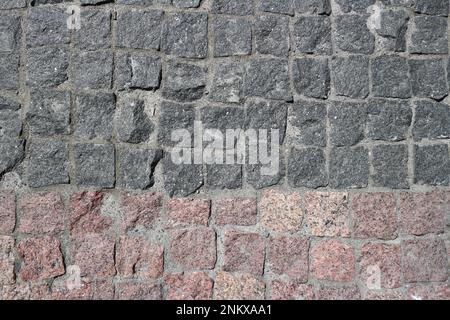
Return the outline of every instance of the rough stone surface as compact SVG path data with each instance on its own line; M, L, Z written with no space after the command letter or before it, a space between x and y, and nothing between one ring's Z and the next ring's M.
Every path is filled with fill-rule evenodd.
M115 182L115 151L113 146L108 144L104 145L96 144L78 144L75 146L76 184L83 186L95 186L107 188L113 187Z
M212 298L214 281L205 273L201 272L193 272L191 273L173 273L165 276L164 281L167 287L167 300L209 300Z
M214 298L218 300L263 300L265 293L265 286L262 281L249 274L243 274L235 275L225 272L218 272L216 275L214 289Z
M353 146L362 141L365 137L365 130L367 119L367 107L365 104L349 103L340 103L336 102L331 105L329 109L329 118L331 129L331 143L335 146L339 147L346 146Z
M158 57L151 55L139 53L130 54L127 53L118 55L116 66L116 85L118 89L124 89L128 90L133 89L141 89L146 90L159 88L161 77L161 67L162 69L161 61Z
M153 282L148 283L134 282L121 282L116 285L115 299L120 300L161 300L162 296L161 287Z
M244 69L243 65L236 63L222 63L215 66L214 76L211 91L209 97L212 101L227 103L238 103L241 101L243 94L243 83Z
M118 165L119 167L117 181L118 188L131 189L146 190L154 185L154 171L156 166L162 157L162 151L160 150L141 149L129 148L123 148L118 151L119 162Z
M437 100L441 100L447 96L449 91L446 79L445 69L443 60L434 59L432 60L410 60L409 62L410 66L412 89L414 96L422 98L431 98Z
M70 31L67 27L66 21L67 17L66 12L66 6L60 5L50 5L46 6L29 7L27 15L27 46L34 47L53 44L68 44L70 41Z
M335 87L336 95L354 98L366 98L369 94L369 72L368 74L369 59L362 56L351 56L346 58L339 57L333 58L331 63L332 75Z
M131 100L122 105L119 109L115 119L117 134L120 141L135 144L142 143L147 141L154 128L153 124L145 112L145 103L141 100Z
M13 231L16 224L16 198L13 190L2 190L0 193L0 234L12 234Z
M396 98L407 98L411 97L411 85L409 79L409 68L407 60L405 58L391 55L392 56L381 56L372 60L371 65L373 81L372 82L372 89L376 97Z
M73 75L73 82L76 87L82 89L109 89L112 83L113 63L113 56L111 52L107 51L96 51L92 52L82 52L77 54L72 58L72 62L74 70Z
M444 186L448 186L450 182L449 150L448 145L437 144L439 145L421 146L415 146L414 151L415 154L414 159L415 163L414 174L415 183L420 184L424 184L438 186L442 185Z
M221 226L230 225L249 226L257 224L257 203L256 199L248 198L228 198L226 199L219 199L215 204L216 209L214 214L214 218L215 224Z
M424 100L416 102L416 109L415 120L413 126L413 136L415 140L419 141L423 139L437 140L438 139L446 139L450 138L450 106L443 103L434 103Z
M206 68L195 65L194 64L178 62L170 62L167 68L164 81L165 84L162 89L162 96L167 99L182 102L189 102L199 100L203 95L205 90L206 82L205 75L206 77Z
M298 145L325 147L327 142L326 124L327 118L327 107L325 103L304 101L301 101L290 108L288 116L288 134L290 137L290 143Z
M164 185L165 189L170 196L187 196L196 192L199 188L203 186L204 180L202 170L202 166L193 164L175 164L172 160L170 156L166 156L163 160L163 167L165 176L164 181ZM191 153L191 150L187 150L188 153Z
M349 148L351 147L332 148L331 155L331 160L329 172L329 187L340 189L345 188L363 188L368 185L369 171L369 159L368 150L363 147Z
M301 282L306 282L308 278L308 262L309 242L307 238L295 236L296 237L277 237L269 239L268 252L268 262L270 271L279 274L287 274L288 276Z
M405 189L409 188L408 173L408 150L406 145L378 145L373 147L372 152L372 156L373 174L371 175L374 185L381 187L385 187L395 189Z
M24 155L24 141L20 139L0 139L0 176L12 169L23 159Z
M31 87L41 88L44 87L56 87L62 84L68 80L69 56L69 50L66 48L50 48L43 47L30 49L29 48L27 57L28 61L27 84Z
M325 99L328 97L330 89L330 73L328 59L324 58L302 58L294 60L293 65L293 79L294 87L297 93L304 96L320 99Z
M259 16L255 24L254 34L256 46L255 50L259 53L271 55L279 57L284 57L288 56L290 47L289 34L289 19L285 17L278 17L266 15Z
M148 192L143 194L127 194L122 197L121 202L121 206L123 213L123 229L126 231L130 231L138 227L143 227L149 229L153 227L156 221L160 217L162 206L162 202L161 195L156 193Z
M293 187L301 187L314 188L325 187L328 183L328 178L326 166L326 160L324 150L319 148L308 148L300 149L292 148L290 152L288 163L288 176L289 184Z
M301 53L331 54L332 49L331 34L331 22L329 18L325 16L319 16L315 17L301 17L293 24L293 37L296 52Z
M0 283L2 286L15 283L14 264L15 261L13 249L15 243L14 238L7 236L0 236Z
M111 47L111 15L110 11L100 10L82 10L80 15L81 23L81 28L74 33L74 42L76 47L83 50L91 50L106 49Z
M200 199L196 199L174 198L169 201L167 205L167 213L170 220L172 224L177 226L194 225L200 225L207 226L210 215L211 207L211 202L207 200Z
M250 15L253 11L253 5L251 1L233 0L213 0L211 9L212 13L220 14L239 15Z
M368 28L367 25L368 16L362 15L341 15L336 17L336 27L335 34L336 46L343 52L363 54L370 54L374 52L375 46L375 38Z
M448 54L448 38L447 33L448 25L447 18L442 17L430 16L423 15L425 16L417 16L413 18L413 31L411 37L411 42L409 47L410 53L425 54Z
M214 20L214 56L217 57L241 56L250 54L252 49L252 27L250 21L244 18L235 19L223 18L219 17Z
M22 122L20 116L17 112L7 110L3 111L0 110L0 138L12 138L19 137L22 131Z

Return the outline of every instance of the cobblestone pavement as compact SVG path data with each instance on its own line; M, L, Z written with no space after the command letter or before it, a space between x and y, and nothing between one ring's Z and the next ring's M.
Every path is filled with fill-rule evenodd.
M449 84L449 0L0 0L0 299L450 299L449 265L450 245L450 111ZM172 132L181 128L194 137L198 120L208 129L279 130L279 170L273 175L263 175L263 164L174 164L170 155L176 146ZM191 143L182 147L186 154L197 151Z

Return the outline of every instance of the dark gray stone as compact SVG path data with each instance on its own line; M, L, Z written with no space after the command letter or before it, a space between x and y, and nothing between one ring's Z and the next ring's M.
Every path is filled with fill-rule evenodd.
M380 14L380 19L379 28L376 29L376 31L382 38L381 44L385 50L389 51L400 52L404 52L406 49L406 34L408 27L409 15L405 10L401 10L383 9Z
M409 61L413 96L424 98L431 98L437 100L441 100L447 96L449 92L446 76L444 60L438 59L423 60L413 59Z
M287 57L289 53L289 18L285 17L277 17L269 15L258 16L254 25L254 34L256 47L256 51L261 54L268 54L280 57Z
M4 110L0 109L0 139L7 138L18 138L22 131L22 122L19 113L12 110Z
M428 54L448 54L448 25L447 18L443 17L427 16L417 16L413 18L414 25L412 29L411 41L409 49L411 53Z
M423 139L437 140L438 139L450 139L450 108L447 104L441 103L434 103L427 101L416 101L416 110L415 119L413 127L413 136L416 141Z
M299 187L314 188L314 189L327 186L328 182L328 178L326 166L326 160L324 150L319 148L308 148L300 149L292 148L290 152L288 166L288 178L289 184L293 187Z
M252 96L261 97L269 99L291 101L292 99L292 95L290 91L290 84L288 70L288 61L284 59L254 59L248 63L244 79L244 91L247 96Z
M203 186L203 178L202 165L188 164L178 164L173 162L170 153L165 155L163 161L164 183L165 189L169 196L177 196L184 197L194 193ZM190 149L185 152L192 152Z
M163 30L163 34L162 49L165 54L183 58L195 58L199 59L206 58L208 50L208 40L207 36L208 30L208 17L206 13L179 12L170 15L166 17Z
M132 9L128 10L118 11L117 20L117 46L122 48L143 49L160 49L162 24L164 16L164 12L157 10L140 10Z
M213 25L214 35L214 56L216 57L239 56L251 54L252 46L252 24L247 18L227 18L217 17L214 21Z
M381 56L373 59L371 64L373 81L373 94L378 97L399 98L411 98L411 87L409 75L409 68L407 59L399 56L390 55L386 56Z
M107 3L115 1L113 0L80 0L81 5L93 5Z
M151 89L156 89L159 87L161 78L161 69L162 67L160 58L156 56L140 53L118 53L116 60L116 85L118 89L142 89L146 90Z
M294 0L262 0L260 1L259 10L265 12L293 15L294 13Z
M300 58L293 61L293 85L298 94L310 97L324 99L328 97L330 89L330 72L327 58Z
M14 52L20 50L21 32L21 20L20 16L14 15L2 15L0 18L0 52L4 53L7 52Z
M206 186L211 189L238 189L242 187L242 165L222 164L216 165L206 165Z
M332 60L332 71L334 88L336 95L363 99L369 95L369 58L362 56L352 56L348 57L334 57Z
M353 148L349 147L333 148L330 157L329 182L329 187L336 189L341 189L364 188L368 186L369 170L369 159L368 150L363 147L359 147Z
M27 6L26 0L4 0L0 1L0 10L11 9L19 8L23 8Z
M330 105L329 112L329 118L331 130L330 131L330 136L332 145L340 147L341 146L353 146L364 140L368 113L366 104L359 103L334 102Z
M450 167L449 150L448 145L442 144L441 145L415 146L415 168L414 172L415 176L415 183L422 185L441 186L448 186L450 181Z
M45 141L43 142L37 142L31 143L28 152L28 164L26 181L27 179L28 186L36 188L47 186L69 183L68 164L68 147L67 143L60 141Z
M243 65L236 63L222 63L215 66L214 76L211 90L210 91L209 99L213 101L228 103L239 103L242 98L242 87L243 83L244 69Z
M423 14L436 15L444 16L448 16L449 12L449 0L414 0L413 3L413 8L415 12Z
M317 102L302 101L292 106L289 111L288 132L290 136L290 144L310 146L325 147L327 143L327 133L326 129L327 121L327 107L325 103Z
M74 31L74 45L78 48L84 50L94 50L110 48L111 46L111 14L109 10L82 10L80 18L81 20L81 29Z
M118 186L121 188L127 189L146 190L154 185L154 171L157 164L162 158L163 154L161 150L139 149L125 147L118 150L119 155Z
M32 91L28 111L26 116L26 120L32 134L44 136L61 135L65 135L70 133L70 93L66 92L50 91L47 90L43 91Z
M331 7L330 0L293 0L294 4L295 12L303 14L305 13L310 14L330 14L331 12Z
M262 168L269 168L271 164L248 164L245 166L246 174L246 180L249 185L258 190L276 185L280 183L285 176L285 162L283 153L280 150L279 159L279 167L277 172L270 174L263 174ZM269 147L268 152L272 152Z
M17 89L19 88L19 55L15 53L0 53L0 75L1 73L0 82L0 89L4 89L8 90Z
M125 5L144 5L142 6L148 5L152 5L153 3L164 2L160 0L116 0L117 5L118 4ZM170 4L172 0L166 0L168 5L169 4Z
M373 140L391 141L394 142L406 140L408 136L409 129L411 125L413 114L409 102L403 101L398 101L379 99L374 99L369 102L369 117L367 133L369 138Z
M211 12L220 14L239 15L249 15L253 13L253 0L212 0Z
M369 16L365 15L343 15L335 17L336 25L335 35L334 35L336 44L339 49L345 52L364 54L373 54L375 47L375 38L368 28L367 23Z
M73 59L73 82L76 87L82 89L107 89L111 88L112 80L113 56L111 51L99 51L91 52L87 52L81 52L76 54Z
M408 174L408 147L405 145L378 145L373 148L372 153L373 158L372 163L374 171L371 177L375 187L383 187L395 189L409 189Z
M9 97L0 96L0 111L7 110L12 110L16 111L20 109L21 108L21 104L17 101L15 99L7 98Z
M256 102L252 101L247 101L246 105L247 113L247 117L245 129L251 129L258 130L263 129L267 130L267 139L271 144L271 133L273 129L279 130L279 144L283 143L285 138L287 123L287 105L281 102L265 101Z
M145 105L143 100L132 100L130 101L126 101L119 109L119 111L116 117L116 128L119 141L136 144L147 141L154 129L154 126L145 112Z
M89 186L107 188L113 188L115 183L115 153L114 146L110 144L75 144L75 151L76 183L80 186Z
M167 69L164 75L164 79L162 91L162 96L167 99L182 102L190 102L201 99L205 91L207 69L193 64L172 61L167 65Z
M340 8L344 13L356 12L357 13L367 13L368 8L372 5L374 5L376 0L336 0L336 1Z
M68 72L70 52L68 48L33 48L28 50L28 63L27 84L32 87L36 87L40 88L45 87L56 87L68 80Z
M172 141L171 137L172 131L182 129L187 129L191 134L191 141L193 132L195 116L195 111L193 105L182 105L174 103L166 102L161 102L161 112L159 120L159 124L158 141L160 145L169 146L173 146L179 143L176 141ZM192 144L183 146L186 148L191 148Z
M202 124L204 129L220 129L225 137L225 129L244 129L246 119L245 118L245 111L243 108L233 107L214 107L208 106L201 109L201 118Z
M321 16L314 17L315 16L299 17L293 26L293 40L296 52L305 53L327 54L331 54L332 50L331 35L331 23L329 17Z
M200 6L201 0L172 0L172 2L175 7L182 8L196 8Z
M24 140L11 138L13 139L3 138L5 139L0 139L0 177L5 173L10 171L16 167L22 160L24 156Z
M48 5L44 6L31 7L28 9L27 20L27 46L32 47L59 44L68 44L70 41L70 30L67 26L67 20L69 16L66 12L68 6L62 5Z
M93 94L89 93L81 93L77 95L76 104L76 117L75 136L84 139L93 139L98 138L108 140L112 139L113 125L113 121L116 108L115 95L108 93L97 93Z

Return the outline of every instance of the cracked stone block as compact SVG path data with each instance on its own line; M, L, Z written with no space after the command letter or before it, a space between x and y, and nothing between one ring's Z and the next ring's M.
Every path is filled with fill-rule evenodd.
M341 15L336 17L336 29L334 35L337 47L342 51L350 53L369 54L373 54L375 47L375 38L368 28L366 23L370 16L362 15L364 16L356 15Z
M312 246L311 251L310 271L314 279L341 282L345 282L353 280L355 273L355 260L354 249L349 245L343 243L337 240L323 240Z
M115 153L114 146L109 144L75 144L75 163L76 171L75 180L78 185L83 186L93 186L106 188L110 188L114 187L115 179Z
M195 113L194 105L183 105L164 101L161 104L161 112L159 122L158 142L162 145L169 146L176 146L187 148L191 148L194 129ZM190 134L189 141L185 142L177 140L172 140L172 133L176 130L187 130Z
M216 262L216 234L214 230L206 227L198 227L200 228L184 229L173 229L169 231L169 255L172 263L178 266L189 269L213 270Z
M214 300L262 300L264 299L266 287L264 282L252 275L246 274L237 274L220 271L216 273L214 289Z
M26 179L30 187L41 187L69 183L68 162L68 147L67 143L60 141L46 141L44 142L35 142L30 145L28 152L28 166Z
M421 60L413 59L409 61L411 78L412 90L414 96L422 98L429 98L437 100L441 100L447 96L449 92L449 88L446 79L445 65L443 60L439 59Z
M398 226L397 222L396 201L392 193L361 193L353 196L352 202L353 236L360 239L369 239L371 238L387 240L392 240L396 239L398 234L397 231Z
M251 54L252 46L252 24L248 19L242 18L235 18L237 19L217 17L214 21L213 25L214 39L214 56L217 57L240 56Z
M61 252L61 245L59 240L50 236L46 236L44 237L34 237L25 239L19 242L17 246L17 250L22 260L20 272L20 276L23 281L34 281L54 278L64 274L65 270L62 253Z
M292 148L290 152L288 164L288 178L289 184L293 187L301 187L314 188L314 189L327 186L328 182L328 178L326 166L326 160L324 150L319 148L306 148L300 149Z
M372 87L374 95L378 97L395 98L400 98L405 99L411 97L411 87L409 73L409 67L407 59L399 56L391 55L381 56L373 59L371 63L372 74L373 80Z
M162 150L137 149L129 148L124 148L119 149L118 163L119 161L118 180L118 186L125 189L131 189L144 190L154 186L154 171L156 166L162 157Z
M0 285L4 286L15 283L14 264L15 264L14 251L14 238L7 236L0 236Z
M372 163L373 169L372 180L375 186L396 189L409 189L408 174L408 147L405 145L378 145L372 148Z
M441 281L446 281L448 276L448 267L445 246L443 240L431 240L421 239L419 240L406 240L402 241L402 248L403 255L402 260L404 280L407 283Z
M296 52L313 54L312 53L325 55L326 54L331 54L332 49L331 34L331 25L330 18L325 16L311 16L307 17L301 17L297 19L293 26L293 41Z
M43 136L62 135L70 134L70 92L65 92L44 90L42 91L32 91L28 111L26 115L26 120L32 134Z
M202 165L190 164L182 164L174 163L171 157L171 153L168 153L163 160L164 184L165 189L170 196L179 196L184 197L192 194L202 187L204 182ZM185 150L181 150L185 153L190 154L192 160L192 152L189 148Z
M412 193L400 193L400 214L401 227L403 234L420 236L432 233L437 234L442 234L445 230L445 218L446 214L445 207L445 194L438 190L432 192Z
M302 200L299 192L283 193L274 189L267 189L262 192L260 203L260 211L259 222L265 229L277 232L288 232L293 233L299 231L301 226L304 214L304 211L302 207Z
M277 17L269 15L258 16L254 26L254 32L256 51L261 54L266 54L281 57L288 57L290 47L289 38L289 19L286 17Z
M238 189L242 187L242 165L217 164L219 165L206 165L206 177L205 186L211 189Z
M230 225L249 226L257 224L257 203L256 199L250 198L226 198L217 200L215 204L216 208L214 216L214 224L221 226Z
M0 79L0 89L4 89L8 90L19 89L19 58L18 54L14 53L10 54L11 53L4 53L0 52L0 73L2 76Z
M346 147L332 149L330 157L331 158L329 173L329 187L336 189L345 189L364 188L368 186L369 168L369 157L368 150L364 147L358 147L354 148Z
M331 5L330 0L292 0L294 3L294 9L296 13L307 14L314 14L325 15L323 14L329 15L331 12Z
M448 25L447 18L443 17L427 16L417 16L412 19L413 22L411 40L409 47L410 53L427 54L448 54Z
M116 100L114 94L106 93L97 93L93 94L89 93L79 93L76 98L76 113L77 119L74 133L76 137L86 139L93 139L98 138L108 140L112 139L113 127L113 121L116 108Z
M369 102L368 107L369 119L368 117L367 135L370 139L375 140L390 141L395 142L402 141L407 139L410 126L411 126L413 114L409 102L397 101L381 99L374 99Z
M328 59L324 58L300 58L293 61L293 85L297 93L304 96L321 99L325 99L328 97L330 89L330 73Z
M259 234L253 233L247 233L232 231L227 231L224 236L224 259L222 267L224 271L245 273L260 276L263 274L265 255L265 240Z
M382 38L380 43L385 50L399 52L404 52L406 49L406 33L408 29L409 16L406 10L402 10L382 9L379 17L380 23L376 26L375 30Z
M326 125L327 119L327 104L320 102L301 101L289 108L288 123L288 133L290 137L289 143L300 145L310 146L325 147L327 143Z
M288 61L284 59L253 59L248 63L244 79L244 91L247 96L252 96L265 98L269 99L291 101L292 97L290 89L290 85L288 69Z
M182 102L190 102L201 99L205 92L207 68L188 63L171 61L167 66L167 69L164 75L162 92L162 96L167 99Z
M9 171L13 169L16 165L20 163L24 156L24 140L18 139L7 139L3 138L5 139L0 139L0 176Z
M432 15L438 15L447 17L449 14L449 0L414 0L412 4L413 6L414 11L418 13Z
M415 183L422 185L443 186L448 186L450 182L450 166L449 149L447 145L443 144L438 145L420 146L415 146L415 151L414 160L415 158L414 179Z
M375 0L336 0L337 3L341 10L345 13L355 12L356 13L367 13L367 9L371 6L375 4Z
M299 282L306 282L308 278L309 249L310 245L309 241L306 237L296 236L279 236L270 238L268 246L268 256L267 258L270 270L272 272L279 275L285 274Z
M244 65L237 63L222 63L215 66L215 68L211 91L209 95L209 99L213 101L227 103L239 103L242 98L242 89L244 73Z
M12 234L14 230L16 223L16 196L13 190L2 190L0 193L0 234ZM255 217L256 215L256 202L255 204ZM4 272L0 272L1 275Z
M27 12L27 47L35 47L47 45L62 44L66 44L70 43L70 30L67 26L67 20L69 16L66 12L67 6L63 5L48 5L42 6L30 7Z
M145 111L145 102L142 100L127 100L119 109L118 113L116 115L115 122L118 139L123 142L131 143L135 144L142 143L148 140L154 129L154 125L149 118Z
M2 110L0 107L0 139L7 138L18 138L22 131L22 123L21 118L19 113L11 110Z
M213 291L214 282L206 273L202 272L193 272L189 273L171 273L163 278L167 288L167 300L211 300Z
M161 72L162 66L160 58L152 55L138 53L126 54L118 54L116 64L116 85L118 89L145 89L143 90L151 89L155 89L159 88L161 77Z
M363 103L334 102L330 105L329 112L329 119L331 128L330 135L332 144L337 147L346 146L354 146L365 139L365 134L367 119L368 118L367 105Z
M212 0L211 12L217 14L240 15L251 15L253 12L253 0Z
M4 53L7 52L16 52L20 49L21 35L21 21L20 16L14 15L2 15L0 18L0 52Z
M142 49L152 49L159 50L161 38L162 28L164 13L158 10L146 10L133 9L129 10L117 11L117 46L121 48Z
M369 94L369 58L362 56L350 56L348 57L334 57L331 61L331 66L334 88L336 95L347 97L365 99Z
M416 101L416 113L413 128L413 134L414 140L419 141L423 139L437 140L438 139L446 139L450 138L450 108L447 104L441 103L435 103L423 100L423 101Z
M16 111L20 109L21 108L21 104L14 98L9 98L4 96L0 96L0 111Z
M81 24L81 28L74 31L74 46L82 50L91 50L106 49L111 47L111 12L108 10L82 10L80 18Z
M97 51L95 52L80 52L73 57L73 81L75 86L80 89L107 89L111 88L113 74L113 54L108 51Z
M12 9L17 8L22 8L26 7L26 0L8 0L0 2L0 10Z
M293 15L294 13L294 2L291 0L261 0L259 6L259 10L265 12L276 13L280 14Z
M201 59L206 58L208 51L208 17L206 13L180 12L166 16L163 31L162 49L165 54L181 58L186 58Z
M28 63L27 84L32 87L36 87L40 88L45 87L56 87L62 84L68 80L68 73L70 53L69 48L47 48L36 48L28 49L27 59Z
M267 135L265 136L260 131L258 137L271 144L272 131L278 130L279 136L279 143L282 144L285 138L287 123L287 104L280 102L276 102L272 101L268 102L262 101L257 102L251 101L246 101L247 117L245 128L246 129L262 130L263 129L267 130Z

